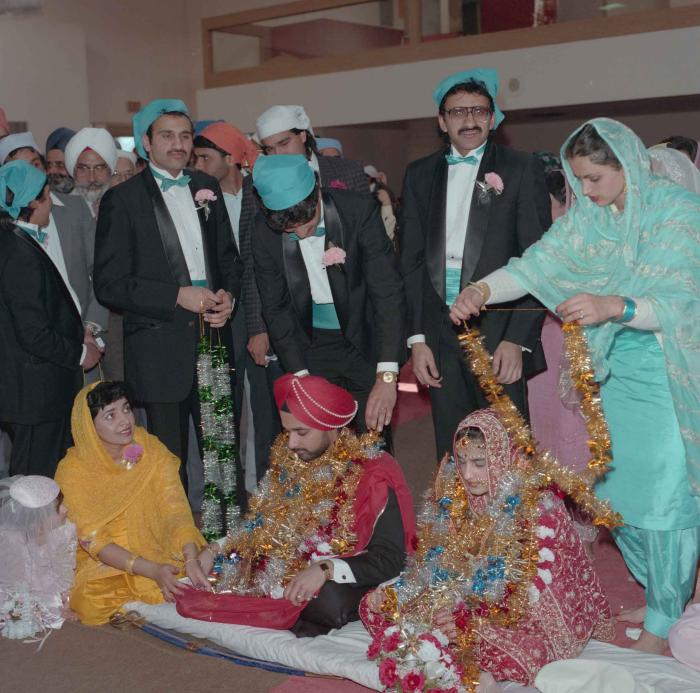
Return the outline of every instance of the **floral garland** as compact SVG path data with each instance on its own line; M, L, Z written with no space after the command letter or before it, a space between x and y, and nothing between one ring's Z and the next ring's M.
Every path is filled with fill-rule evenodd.
M540 453L521 415L493 374L492 361L477 330L466 327L459 339L469 365L517 450L516 466L503 475L486 511L478 516L469 508L467 493L456 472L452 456L444 464L444 483L436 483L435 492L429 491L419 518L420 531L418 550L395 585L387 590L382 610L393 626L375 635L367 656L380 661L380 681L388 691L475 691L480 674L475 654L480 626L486 623L508 627L518 624L552 578L551 567L556 558L552 550L553 529L541 514L552 504L552 493L571 496L596 524L613 528L622 521L606 502L596 498L591 489L592 482L606 471L610 458L610 438L590 364L585 337L577 323L565 326L565 349L571 365L572 380L581 397L592 457L585 477L559 465L548 452ZM434 614L444 608L452 609L459 605L454 613L458 634L453 651L445 643L445 635L432 627ZM435 651L423 645L427 633L430 637Z
M249 512L232 526L223 551L223 558L217 565L218 579L214 589L219 592L232 591L241 594L281 596L283 585L308 564L309 560L324 556L349 554L356 545L354 503L358 485L364 469L363 462L379 455L378 434L370 433L358 437L346 429L341 429L339 437L322 456L310 461L304 461L287 448L288 434L281 433L272 446L270 468L251 499Z
M222 345L213 346L209 338L203 334L198 345L197 378L201 417L204 475L204 498L202 506L202 533L208 541L218 538L233 524L240 514L237 495L237 454L235 422L227 348Z

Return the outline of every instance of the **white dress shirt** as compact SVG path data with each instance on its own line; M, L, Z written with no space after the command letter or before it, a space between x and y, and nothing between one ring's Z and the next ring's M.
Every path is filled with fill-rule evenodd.
M242 205L243 188L241 188L237 194L223 192L224 200L231 224L237 248L240 250L239 232L240 220Z
M445 219L446 240L445 249L445 262L446 268L461 269L466 238L471 204L475 184L484 149L480 151L467 153L477 157L476 165L461 163L448 166ZM425 343L425 334L415 334L408 338L407 343L409 347L416 343ZM452 145L451 154L455 156L462 156Z
M157 177L156 181L177 232L180 244L187 266L191 281L199 281L207 279L201 228L198 213L189 186L172 186L164 193ZM151 168L166 179L180 179L183 175L182 171L175 178L166 171L157 167L151 163Z

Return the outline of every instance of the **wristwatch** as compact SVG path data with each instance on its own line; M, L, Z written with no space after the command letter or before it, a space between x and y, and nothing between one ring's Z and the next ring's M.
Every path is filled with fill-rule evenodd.
M320 562L318 564L324 574L326 582L327 581L331 580L331 569L328 563L326 562Z
M381 379L385 383L389 384L390 383L394 383L398 382L398 373L391 371L379 371L376 376L378 380Z

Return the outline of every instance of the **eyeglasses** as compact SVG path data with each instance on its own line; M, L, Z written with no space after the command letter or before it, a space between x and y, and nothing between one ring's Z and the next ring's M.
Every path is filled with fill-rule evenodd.
M77 164L75 167L75 173L87 174L91 173L100 175L110 171L108 164L99 164L92 167L88 166L84 164Z
M476 106L472 107L456 107L442 111L452 120L461 120L465 119L470 115L477 121L486 121L491 117L492 113L490 108L482 106Z

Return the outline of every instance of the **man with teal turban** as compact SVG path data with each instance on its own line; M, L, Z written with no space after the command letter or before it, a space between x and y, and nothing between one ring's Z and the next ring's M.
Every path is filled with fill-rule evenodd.
M82 385L81 368L87 370L97 363L101 355L93 341L85 340L82 320L64 273L50 255L44 230L49 224L51 202L45 173L21 159L0 167L0 336L0 426L9 433L12 444L10 474L53 476L57 465L70 444L70 416L73 400Z
M496 103L499 85L498 73L492 69L480 68L449 75L433 91L439 126L444 136L445 148L409 164L404 181L400 222L400 267L405 282L410 320L407 332L413 370L421 384L429 387L439 457L452 448L452 437L460 420L470 412L488 405L480 387L464 363L457 338L458 331L447 316L451 306L464 288L521 253L541 236L551 223L550 205L542 168L532 155L512 150L494 141L495 132L505 117ZM528 296L506 307L513 310L486 313L476 322L494 359L494 373L521 412L527 416L526 378L546 366L539 338L545 312L531 311L540 305Z
M176 99L159 99L148 104L132 118L136 151L150 163L141 173L110 189L101 200L95 247L94 285L98 300L109 308L123 313L125 379L147 411L149 428L182 462L181 471L185 485L190 418L194 419L196 432L201 432L197 379L195 375L200 330L227 348L229 363L234 361L230 323L235 301L239 296L242 270L219 181L203 172L187 169L193 146L193 125L184 102Z
M272 346L286 372L320 375L350 391L359 404L355 424L360 429L384 429L389 425L396 400L399 363L402 358L405 311L403 288L392 247L386 235L376 203L368 196L345 190L322 187L304 155L271 155L258 158L253 171L253 183L262 208L253 237L253 253L264 318L268 326Z

